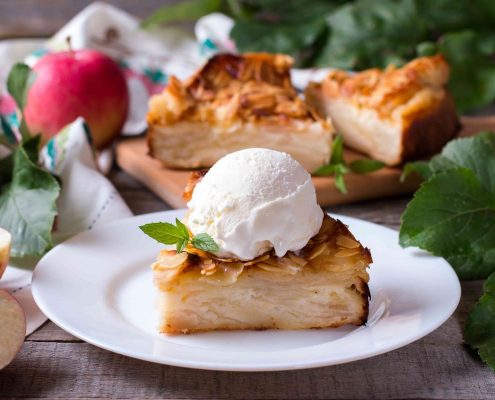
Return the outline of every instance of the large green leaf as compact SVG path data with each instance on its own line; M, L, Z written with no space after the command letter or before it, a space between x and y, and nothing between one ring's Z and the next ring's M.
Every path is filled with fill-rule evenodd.
M495 193L486 189L479 179L472 170L465 168L458 168L436 174L423 184L407 207L402 217L400 233L400 245L405 246L417 246L434 254L446 258L456 270L460 277L466 279L474 279L485 278L495 270Z
M451 67L451 74L449 83L449 87L454 96L458 110L462 113L490 103L495 99L495 62L493 57L495 53L495 32L477 32L473 30L465 30L444 34L438 45L439 51L445 56Z
M419 16L414 0L384 0L380 1L368 0L359 0L342 6L329 16L328 23L331 29L330 39L315 62L319 66L329 66L347 69L361 69L373 66L383 67L391 63L400 64L413 57L415 53L415 45L427 37L426 23Z
M20 146L16 150L13 157L13 166L12 181L4 186L0 199L0 227L9 230L13 236L12 253L13 257L22 257L30 255L41 255L52 246L51 233L56 212L56 200L60 191L60 187L56 179L47 172L35 165L30 158L24 147Z
M474 348L477 348L481 357L491 368L495 370L495 272L487 280L484 285L484 293L469 315L464 328L464 338L467 343Z

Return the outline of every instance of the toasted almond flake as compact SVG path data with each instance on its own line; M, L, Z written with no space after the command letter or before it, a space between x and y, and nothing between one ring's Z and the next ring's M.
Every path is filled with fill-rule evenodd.
M337 238L336 243L338 245L349 249L353 249L359 247L360 245L358 242L352 239L347 236L341 235L340 234Z
M328 247L327 248L327 243L321 243L312 250L308 258L310 260L311 260L322 254Z
M205 271L204 275L206 276L210 276L216 273L216 268L215 270Z
M328 235L324 232L320 232L312 238L314 242L319 242L326 241L328 239Z
M298 256L291 252L288 252L288 255L291 260L295 263L300 266L304 266L308 263L305 259Z
M206 271L214 270L216 268L216 264L212 263L210 264L205 264L201 265L202 269Z
M360 249L358 248L354 248L356 249L344 249L337 251L334 255L334 256L339 258L348 257L356 255L360 253Z
M270 254L266 254L264 255L247 262L245 262L242 264L246 267L247 266L254 265L259 262L267 260L270 258Z
M279 266L275 266L270 264L268 264L265 262L260 262L256 264L256 268L257 267L266 271L273 272L281 272L282 270Z
M188 258L188 254L184 252L178 253L168 251L162 251L159 256L158 261L152 264L152 270L159 270L174 269L179 267L185 263Z

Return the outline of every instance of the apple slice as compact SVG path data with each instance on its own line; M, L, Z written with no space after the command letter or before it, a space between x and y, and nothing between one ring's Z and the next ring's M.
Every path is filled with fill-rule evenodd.
M11 241L11 234L7 231L1 228L0 229L0 278L1 278L7 266L9 260Z
M0 290L0 370L7 366L14 358L20 349L24 341L26 332L26 319L24 311L16 299L10 294L4 290Z

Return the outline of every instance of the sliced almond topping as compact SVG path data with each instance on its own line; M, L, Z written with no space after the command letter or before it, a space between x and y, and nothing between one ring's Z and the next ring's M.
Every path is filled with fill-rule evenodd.
M356 241L347 236L341 235L340 234L337 238L336 243L338 245L345 248L352 249L356 248L360 246L360 244Z
M174 251L162 251L159 256L158 261L152 264L152 269L159 271L169 269L173 269L177 268L181 266L186 262L188 258L188 254L184 252L178 253Z
M288 255L291 260L295 263L300 266L304 266L307 265L308 261L303 258L298 256L291 252L288 252Z
M340 250L335 253L335 257L341 258L348 257L356 255L360 253L360 249L358 248L354 248L356 249L344 249Z
M327 243L322 243L318 245L311 251L311 252L308 258L310 260L311 260L317 257L323 253L328 247L327 248Z
M270 258L270 254L267 254L263 255L250 261L246 262L243 263L245 267L248 266L256 264L259 262L267 260Z
M327 240L328 239L328 235L324 232L320 232L312 238L314 242L322 242Z

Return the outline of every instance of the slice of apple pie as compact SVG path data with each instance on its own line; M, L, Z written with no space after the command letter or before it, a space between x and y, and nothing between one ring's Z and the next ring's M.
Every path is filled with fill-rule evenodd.
M149 128L147 136L150 154L167 167L187 169L211 166L224 155L244 148L263 147L288 153L301 163L308 171L312 172L329 161L331 140L333 129L329 119L321 119L297 93L291 83L290 76L291 58L285 55L257 53L240 55L222 54L214 56L194 75L183 83L172 76L163 92L151 98L147 117Z
M384 70L372 69L357 73L335 70L329 73L321 83L311 83L306 90L306 98L322 115L330 116L336 129L343 137L345 144L389 165L395 165L438 152L448 140L455 136L460 127L453 98L445 87L449 76L449 66L441 56L419 58L399 69L391 66Z
M163 250L152 267L155 287L159 290L159 331L163 333L186 333L198 331L251 329L296 329L337 327L347 324L362 325L367 321L369 292L367 267L372 261L369 251L358 242L343 223L325 215L320 231L298 253L290 252L280 259L272 251L250 261L241 261L233 259L221 259L190 246L182 254L172 250Z

